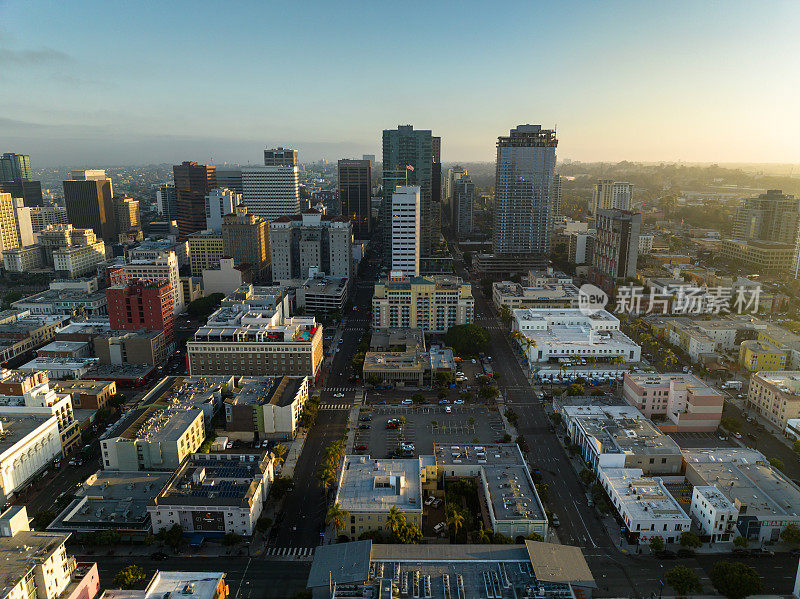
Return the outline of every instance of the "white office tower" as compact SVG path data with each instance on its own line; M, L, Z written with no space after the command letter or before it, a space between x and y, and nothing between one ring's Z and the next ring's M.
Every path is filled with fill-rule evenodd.
M613 209L624 210L630 210L632 194L632 184L627 182L618 182L608 179L600 179L594 186L591 209L591 213L596 216L599 210Z
M214 188L205 196L206 228L217 232L221 231L225 215L236 213L236 208L241 202L241 194L226 188Z
M395 191L392 195L391 234L391 246L392 252L391 271L401 271L405 276L418 276L420 267L421 231L421 188L417 186L396 186Z
M270 221L285 215L293 215L300 212L299 169L297 165L278 165L274 166L247 166L241 168L242 186L242 202L248 207L248 213L256 215Z

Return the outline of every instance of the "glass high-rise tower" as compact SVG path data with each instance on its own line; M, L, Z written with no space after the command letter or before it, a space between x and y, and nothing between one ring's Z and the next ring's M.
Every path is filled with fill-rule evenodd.
M383 227L385 257L389 258L391 253L391 215L392 197L397 186L419 186L421 195L420 216L421 236L421 252L423 256L429 255L437 234L433 230L432 207L433 138L431 130L416 130L410 125L403 125L395 129L383 131L383 199L381 207L381 220Z
M544 255L548 253L553 209L553 181L556 158L557 141L555 131L544 129L539 125L525 124L511 130L509 136L498 137L497 148L494 233L493 244L495 254L535 254Z
M4 153L0 158L0 182L8 182L31 179L31 169L30 156L13 153Z

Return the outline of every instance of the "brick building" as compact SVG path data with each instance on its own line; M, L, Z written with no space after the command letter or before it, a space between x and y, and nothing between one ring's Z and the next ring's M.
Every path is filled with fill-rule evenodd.
M174 309L172 289L170 283L166 281L131 281L126 285L115 285L106 290L111 331L132 331L144 329L150 331L164 331L166 344L172 344L174 327Z

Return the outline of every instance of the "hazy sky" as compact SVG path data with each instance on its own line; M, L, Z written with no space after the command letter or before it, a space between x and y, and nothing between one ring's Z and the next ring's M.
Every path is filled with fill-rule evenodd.
M380 130L408 123L443 136L443 161L494 160L496 138L520 122L557 126L560 159L800 162L800 1L682 2L630 1L419 2L203 1L0 1L0 150L33 154L34 166L174 162L186 159L257 163L265 145L287 144L301 149L301 161L380 153Z

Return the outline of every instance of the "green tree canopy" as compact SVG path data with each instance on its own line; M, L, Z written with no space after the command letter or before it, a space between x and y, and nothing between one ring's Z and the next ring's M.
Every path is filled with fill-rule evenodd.
M144 571L139 565L131 564L119 571L113 578L113 582L116 587L123 589L132 589L145 579L145 575Z
M742 563L722 560L715 563L709 574L712 584L721 594L730 599L743 599L750 595L761 593L764 587L762 579L756 570Z
M487 349L489 342L489 332L484 328L475 324L466 324L454 326L449 328L445 336L445 344L453 348L456 353L463 356L470 355L475 355Z
M666 573L666 581L676 592L680 596L686 595L690 593L697 593L702 591L702 585L699 577L696 572L683 565L676 565Z
M219 307L224 296L222 293L216 293L200 298L189 303L187 307L187 312L191 318L206 318Z
M794 524L788 524L785 529L781 532L780 537L784 542L794 545L800 544L800 527Z
M664 550L665 544L663 540L660 536L657 536L650 539L649 545L650 549L654 552L659 552Z
M682 547L691 548L699 548L702 544L700 538L693 532L688 531L681 534L679 542Z

